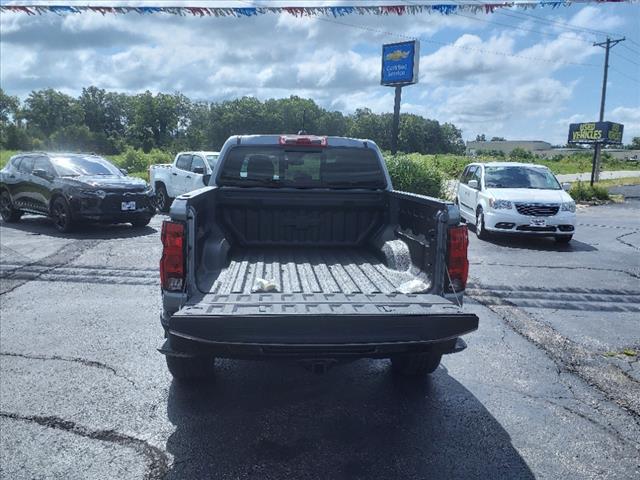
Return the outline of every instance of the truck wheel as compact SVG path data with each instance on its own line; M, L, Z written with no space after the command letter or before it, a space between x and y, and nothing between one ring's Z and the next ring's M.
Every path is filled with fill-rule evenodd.
M396 356L391 358L393 371L402 376L419 376L433 373L439 365L443 354L425 353L419 354L412 354Z
M478 239L485 240L489 237L489 233L485 229L484 216L482 208L478 208L476 215L476 220L475 231Z
M166 188L163 184L159 184L156 189L156 203L157 207L160 211L165 213L169 211L173 199L171 199L168 195Z
M170 356L165 356L168 369L175 380L186 382L192 382L209 378L213 375L214 368L214 358L210 357L186 357Z
M22 216L22 212L13 208L13 206L10 195L7 191L2 191L0 194L0 214L2 218L5 222L10 223L18 222Z
M56 197L51 208L51 215L53 219L55 228L62 233L67 233L71 231L74 226L70 208L65 199L61 197Z

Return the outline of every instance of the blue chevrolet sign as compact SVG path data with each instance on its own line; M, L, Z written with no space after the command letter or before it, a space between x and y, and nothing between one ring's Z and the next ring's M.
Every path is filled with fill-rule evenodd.
M382 52L382 63L381 84L387 86L399 86L413 84L418 82L419 50L419 41L409 41L400 43L388 44L383 45Z

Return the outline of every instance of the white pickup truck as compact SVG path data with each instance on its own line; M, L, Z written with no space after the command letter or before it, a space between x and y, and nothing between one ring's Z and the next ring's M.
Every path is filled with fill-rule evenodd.
M219 156L219 152L207 151L199 151L195 152L181 152L177 154L172 164L157 164L149 167L149 182L154 191L158 209L163 212L168 212L174 198L180 195L206 186Z

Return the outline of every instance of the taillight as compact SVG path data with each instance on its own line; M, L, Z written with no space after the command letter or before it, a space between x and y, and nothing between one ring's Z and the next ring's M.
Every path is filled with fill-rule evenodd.
M163 250L160 265L161 286L164 290L179 291L183 289L185 277L185 269L184 246L185 229L183 223L168 221L164 221L162 225L161 236L163 246Z
M468 232L466 224L449 228L448 233L448 257L447 266L449 274L450 283L449 287L457 292L465 289L467 281L469 265L467 254L468 242Z
M312 146L317 147L327 147L327 136L300 135L282 135L279 140L280 145Z

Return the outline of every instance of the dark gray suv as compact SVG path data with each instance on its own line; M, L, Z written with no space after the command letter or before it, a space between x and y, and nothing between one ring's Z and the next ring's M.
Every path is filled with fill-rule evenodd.
M26 153L13 156L0 172L0 214L5 222L18 222L24 212L50 216L60 232L69 232L77 222L84 221L107 223L130 223L135 227L145 227L155 213L152 190L144 180L128 176L114 165L102 157L90 154L52 153Z

